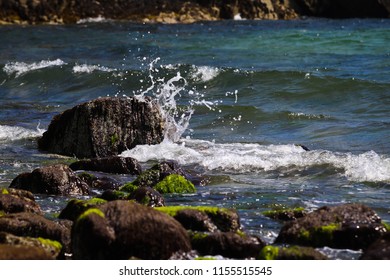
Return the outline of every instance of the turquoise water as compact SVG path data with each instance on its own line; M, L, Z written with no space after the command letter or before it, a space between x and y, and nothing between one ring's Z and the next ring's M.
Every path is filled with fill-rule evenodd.
M390 222L390 148L388 141L390 134L390 20L334 20L309 19L296 21L227 21L186 25L150 25L110 21L63 26L0 26L0 186L7 186L16 175L53 162L68 162L67 158L37 151L36 138L43 133L54 115L77 104L102 96L149 95L159 99L177 132L166 136L166 142L156 146L140 146L121 155L136 157L146 166L157 160L174 159L186 167L203 173L211 178L211 184L199 187L196 195L172 195L166 198L169 204L212 205L236 208L239 212L245 229L271 242L276 236L282 224L263 217L262 212L269 209L302 206L310 210L323 206L351 202L361 202L375 209L385 221ZM38 197L47 212L57 212L65 203L66 198ZM354 252L337 251L333 257L354 258ZM119 180L127 181L133 178L118 176ZM300 145L307 147L311 151L305 151Z

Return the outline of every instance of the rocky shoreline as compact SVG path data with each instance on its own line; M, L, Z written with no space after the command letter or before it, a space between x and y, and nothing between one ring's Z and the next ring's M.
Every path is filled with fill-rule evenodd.
M361 259L390 259L390 226L382 221L375 211L362 204L346 204L322 207L309 213L303 209L286 209L264 212L264 216L278 220L282 226L279 235L272 244L267 244L261 237L249 234L242 228L237 210L207 206L190 206L166 205L163 195L175 193L194 193L208 182L207 178L190 170L185 170L174 161L160 162L145 170L136 159L117 157L118 150L108 147L98 158L92 152L87 159L77 160L70 164L60 164L45 166L17 176L7 188L0 189L0 259L189 259L218 256L236 259L305 259L322 260L328 257L316 249L325 247L356 250L362 250ZM54 137L51 130L56 131L56 125L63 127L72 127L71 123L81 119L89 120L91 104L99 104L93 118L105 120L99 123L99 139L93 136L94 125L86 125L89 129L75 131L66 142L78 142L80 147L73 146L62 151L63 155L78 150L84 146L105 145L100 139L109 139L108 146L124 141L126 137L117 137L115 143L110 140L113 132L117 133L122 122L111 122L125 116L114 104L125 104L133 109L133 121L126 121L132 125L120 129L134 135L148 133L154 129L153 125L139 127L137 123L137 109L147 115L154 115L155 123L161 124L161 117L153 102L148 99L142 100L114 98L101 98L77 106L54 117L47 133L42 137L53 142L54 147L63 142L61 137ZM67 205L55 216L47 218L34 198L38 194L69 197ZM133 181L120 185L110 174L130 174L136 177ZM58 120L71 113L79 118L66 118L63 122ZM79 195L88 195L90 199L78 199ZM105 122L109 124L111 130L104 129ZM164 130L159 130L156 134L162 136ZM100 175L95 177L93 171L98 171ZM105 151L112 153L106 157Z
M214 0L210 1L200 0L188 0L184 1L174 0L150 0L146 1L130 0L126 1L120 0L82 0L78 1L60 0L11 0L9 1L0 1L0 24L71 24L87 18L102 18L116 20L126 20L138 22L185 23L191 23L199 21L210 21L232 19L249 19L253 20L262 19L295 19L303 17L348 18L390 18L390 0L239 0Z

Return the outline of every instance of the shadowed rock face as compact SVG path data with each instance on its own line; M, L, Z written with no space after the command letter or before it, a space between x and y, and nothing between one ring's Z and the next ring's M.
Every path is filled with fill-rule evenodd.
M116 155L139 144L158 144L163 140L164 132L164 120L160 110L157 104L148 97L143 101L133 98L100 98L74 107L54 117L48 129L38 141L38 145L40 149L48 152L81 158L85 158L104 157Z

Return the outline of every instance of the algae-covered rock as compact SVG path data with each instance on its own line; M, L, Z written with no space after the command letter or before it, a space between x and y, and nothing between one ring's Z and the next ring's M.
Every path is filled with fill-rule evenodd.
M287 222L282 228L275 242L280 243L295 244L304 246L319 247L327 246L332 248L361 249L365 248L382 235L386 230L379 216L371 209L366 206L359 204L347 204L343 205L330 207L322 207L315 211L306 215L306 216L293 221Z
M267 245L262 249L256 259L265 260L326 260L327 257L313 248L309 247L296 246L286 247L282 247Z
M263 215L272 219L284 221L288 221L295 220L298 218L301 218L307 214L304 208L300 207L299 208L285 209L270 210L268 211L263 212Z
M197 250L201 255L221 255L225 257L239 259L249 258L253 258L257 256L262 248L265 246L265 243L259 238L255 236L249 236L244 234L240 234L231 232L219 232L210 234L194 233L191 237L191 242L193 249Z
M24 212L22 213L18 213L6 215L0 217L0 232L10 233L17 236L24 237L28 237L48 239L50 240L57 241L62 245L61 257L70 253L70 229L67 224L46 219L40 215L35 214L31 213Z
M148 187L140 187L133 191L128 197L128 199L133 200L137 202L146 206L153 207L160 207L165 206L165 201L162 195L157 191L152 188Z
M166 207L160 207L155 209L162 212L163 212L175 218L175 220L178 215L180 220L185 220L184 226L191 230L192 225L197 224L203 223L205 227L210 229L210 231L215 231L215 226L219 231L226 232L235 232L241 228L241 227L238 215L236 211L231 209L214 207L200 206L168 206ZM203 222L198 220L199 217L207 217L203 215L195 216L192 212L184 218L185 212L182 211L192 210L200 212L207 215L208 219L204 220ZM210 219L213 225L209 225ZM189 221L190 218L193 221Z
M0 244L5 244L19 246L28 247L32 247L41 248L46 251L49 256L53 259L58 258L62 249L62 245L60 242L52 240L39 237L40 238L26 237L22 237L11 234L10 233L0 232Z
M72 245L75 259L127 259L131 258L152 259L168 259L174 252L181 251L187 252L191 250L190 240L186 231L177 221L167 215L153 209L133 202L127 201L115 200L102 205L98 208L91 208L79 216L74 225L72 232Z
M84 212L88 209L107 202L106 200L99 198L91 198L93 199L85 200L73 199L68 202L66 206L60 213L58 217L60 219L66 219L74 221Z
M162 194L171 193L195 193L196 189L194 185L189 181L182 176L180 175L175 174L171 174L166 177L161 181L154 186L154 189L158 191L158 192Z

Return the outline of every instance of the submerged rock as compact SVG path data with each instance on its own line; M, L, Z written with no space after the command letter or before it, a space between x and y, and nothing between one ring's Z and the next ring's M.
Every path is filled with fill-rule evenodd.
M150 98L146 97L142 100L134 98L112 98L108 97L94 100L78 105L54 117L47 130L38 141L38 147L42 150L54 153L81 158L90 158L114 156L126 150L141 144L159 144L163 139L165 121L157 103Z
M359 204L347 204L343 205L330 207L322 207L315 211L308 214L304 217L288 222L284 225L275 241L277 243L297 244L298 245L316 247L322 247L326 246L334 248L347 249L364 249L383 234L386 230L379 216L373 210L366 206Z
M191 242L193 249L197 250L201 255L221 255L225 257L238 259L251 258L258 256L259 252L265 245L264 241L259 238L255 236L249 236L244 234L240 234L231 232L219 232L215 233L207 234L201 233L197 233L193 234L191 238Z
M75 259L128 259L132 257L144 259L167 259L173 254L178 251L187 252L191 250L190 240L186 231L177 221L167 215L152 209L133 202L116 200L102 205L98 208L90 208L81 215L74 224L72 232L72 245Z
M34 193L60 195L82 195L89 194L89 190L88 185L77 176L67 165L58 164L50 166L35 169L30 173L23 173L17 176L11 183L10 187L13 188L26 190Z
M111 157L98 158L78 161L71 164L70 167L73 171L80 170L93 171L97 171L109 173L138 175L142 172L142 168L140 164L136 159L128 157L111 156Z
M328 259L327 257L318 251L313 248L309 247L295 246L287 247L282 247L267 245L260 252L257 258L261 260L324 260Z

